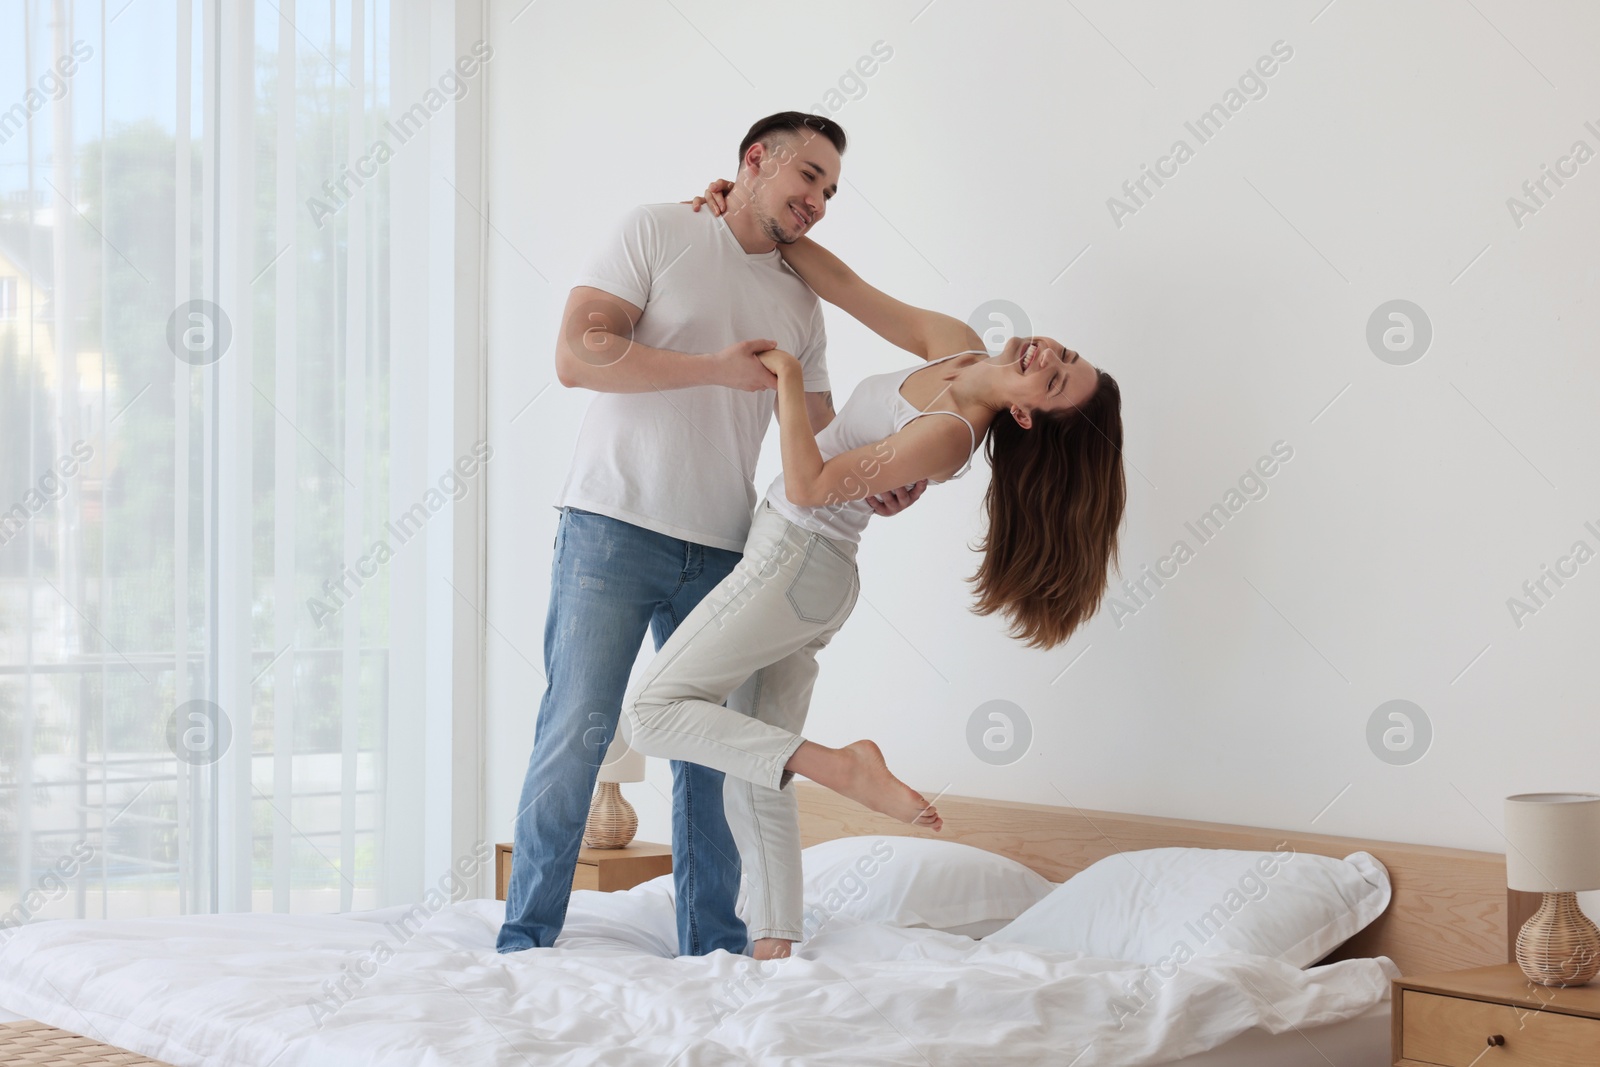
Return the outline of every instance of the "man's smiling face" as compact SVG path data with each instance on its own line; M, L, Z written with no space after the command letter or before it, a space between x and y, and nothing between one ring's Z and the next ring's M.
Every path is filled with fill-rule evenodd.
M752 145L746 156L745 177L750 181L754 194L752 200L757 219L766 237L780 243L791 243L809 232L824 216L828 199L836 192L841 166L840 154L828 138L812 131L775 134L771 153L762 145Z

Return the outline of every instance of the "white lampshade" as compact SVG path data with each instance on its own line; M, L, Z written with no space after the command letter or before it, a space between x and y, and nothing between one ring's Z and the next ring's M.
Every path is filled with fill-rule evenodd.
M598 773L598 781L617 783L645 781L645 755L630 747L618 731L613 737Z
M1573 892L1600 889L1600 793L1531 793L1508 796L1505 801L1505 834L1507 841L1507 886L1513 890L1549 893Z

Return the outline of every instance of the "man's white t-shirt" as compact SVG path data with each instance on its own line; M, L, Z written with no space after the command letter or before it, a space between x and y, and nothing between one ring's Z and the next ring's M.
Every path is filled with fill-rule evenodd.
M753 479L761 444L774 412L775 391L748 392L716 385L632 393L597 393L591 402L581 427L570 472L556 504L591 511L687 541L742 552L756 501ZM739 341L768 337L800 360L807 392L828 391L823 318L818 298L777 252L747 254L723 219L685 204L642 204L628 213L603 247L586 264L572 284L603 290L644 309L633 331L634 340L652 347L694 354L711 354Z

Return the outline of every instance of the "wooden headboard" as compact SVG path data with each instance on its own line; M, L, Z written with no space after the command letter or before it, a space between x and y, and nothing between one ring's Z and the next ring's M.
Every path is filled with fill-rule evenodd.
M1393 898L1385 914L1330 956L1328 960L1385 955L1407 976L1503 963L1510 959L1508 935L1528 913L1530 894L1508 894L1503 854L1044 805L944 795L935 801L945 824L941 832L912 827L867 810L815 784L796 779L791 785L797 792L802 846L853 835L896 835L956 841L1007 856L1057 883L1115 852L1164 847L1197 847L1270 851L1286 841L1295 851L1339 857L1364 849L1388 868Z

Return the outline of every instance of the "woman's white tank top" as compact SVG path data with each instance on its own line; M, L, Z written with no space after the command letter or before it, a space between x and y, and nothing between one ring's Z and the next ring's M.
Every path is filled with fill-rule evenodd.
M824 462L836 456L885 439L916 418L926 415L953 415L967 425L972 442L967 461L951 478L959 477L969 469L977 444L976 433L969 420L953 411L920 411L900 394L901 385L915 371L979 350L969 351L863 379L833 420L817 435L817 443ZM805 530L854 544L874 513L862 498L831 505L804 507L791 503L786 496L784 476L780 473L770 486L765 497L776 512ZM863 472L863 481L875 472Z

